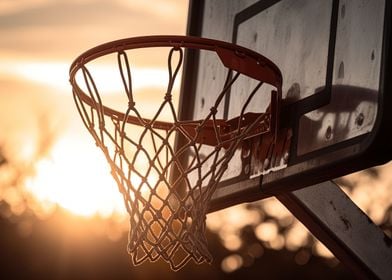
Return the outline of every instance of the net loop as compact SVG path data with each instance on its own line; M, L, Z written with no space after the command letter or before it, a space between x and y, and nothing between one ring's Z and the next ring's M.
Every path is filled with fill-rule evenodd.
M165 98L167 95L171 95L172 90L178 73L181 67L183 60L183 51L182 49L177 47L173 47L170 51L168 57L168 67L169 79L167 91ZM179 53L179 57L177 61L177 63L174 69L175 69L173 74L173 64L172 66L173 60L173 54L174 52L178 52Z
M117 55L118 65L122 81L124 88L125 91L129 101L128 102L130 108L134 107L135 103L133 99L132 88L132 80L129 62L127 54L122 50L117 53ZM125 67L125 72L124 70Z

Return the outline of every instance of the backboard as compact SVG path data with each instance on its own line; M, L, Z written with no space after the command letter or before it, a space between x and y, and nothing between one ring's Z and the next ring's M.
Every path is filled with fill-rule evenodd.
M283 74L283 96L279 119L281 128L287 129L283 142L284 151L276 152L273 147L269 152L272 156L270 162L261 161L259 147L265 139L257 138L245 142L241 149L237 150L211 202L211 210L216 210L241 202L251 201L338 177L365 168L384 163L391 159L391 137L387 133L392 111L387 109L391 103L391 69L390 47L391 13L391 2L380 0L280 0L240 0L231 1L206 0L202 1L191 1L188 22L188 35L216 39L235 43L260 53L274 62ZM213 84L223 85L226 74L219 67L219 60L210 55L189 51L186 57L179 114L181 119L200 119L216 98ZM245 101L252 83L245 79L231 90L222 110L221 118L230 119L239 114L239 103ZM253 111L265 111L271 99L266 93L250 106Z

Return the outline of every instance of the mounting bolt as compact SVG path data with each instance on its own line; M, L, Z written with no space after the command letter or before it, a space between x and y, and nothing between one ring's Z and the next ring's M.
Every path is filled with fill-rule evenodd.
M248 164L247 163L244 167L244 172L245 174L249 174L250 170L250 165Z
M355 122L355 124L358 126L362 126L364 121L364 117L363 113L361 113L356 117Z
M250 154L250 149L249 144L245 142L242 147L241 154L242 158L248 158Z
M328 126L325 134L325 138L328 140L330 140L332 136L332 130L331 126Z
M270 167L269 166L270 162L268 158L267 157L264 161L263 165L263 169L266 170Z
M288 162L289 154L290 153L286 152L285 153L283 157L284 164L285 163L287 163Z

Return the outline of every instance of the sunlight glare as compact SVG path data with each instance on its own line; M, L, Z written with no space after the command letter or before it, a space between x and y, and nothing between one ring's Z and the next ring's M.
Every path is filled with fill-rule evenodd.
M69 61L46 62L30 61L4 60L0 66L0 74L6 77L8 76L21 78L55 88L57 92L69 94L70 85L69 82ZM153 88L166 88L168 81L168 74L167 69L162 68L132 67L132 85L134 89ZM112 82L120 79L118 69L114 69L112 65L101 63L95 65L92 73L95 81L97 82L102 93L118 93L124 90L122 83ZM179 76L178 80L182 79Z
M53 148L50 158L43 159L38 162L36 168L37 175L27 182L26 187L37 199L43 203L47 202L51 203L55 203L75 214L86 216L91 216L97 214L106 217L116 213L124 213L123 200L110 174L108 166L106 162L99 152L89 141L84 145L80 143L74 143L71 138L62 138Z
M237 254L233 254L229 256L228 256L224 259L223 260L221 264L221 267L224 272L229 273L233 272L241 267L243 263L243 260L241 256Z
M279 233L278 232L278 227L276 223L272 221L268 221L260 224L255 228L255 233L258 239L264 241L271 242L277 238Z
M317 241L314 245L313 248L313 252L320 256L324 257L325 258L334 258L334 256L330 250L323 244L321 242Z
M294 223L292 226L288 231L286 234L286 248L291 251L295 251L297 250L306 244L308 232L304 225L297 220L296 219Z

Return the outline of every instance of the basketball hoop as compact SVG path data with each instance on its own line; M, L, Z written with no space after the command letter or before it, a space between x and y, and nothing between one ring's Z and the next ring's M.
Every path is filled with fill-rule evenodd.
M73 62L70 69L70 81L72 85L75 103L84 124L104 154L110 166L112 175L124 199L126 209L130 217L130 226L128 250L135 265L147 260L154 261L161 258L170 263L172 269L177 270L184 266L191 259L197 263L211 262L212 258L208 250L205 236L206 216L209 201L224 173L233 154L245 139L267 134L275 141L278 130L278 118L281 95L282 78L279 69L269 60L263 56L245 48L232 44L214 40L182 36L152 36L125 39L103 44L84 53ZM216 53L222 63L227 69L227 77L215 102L203 120L179 120L172 99L173 87L184 60L184 53L186 49L202 50ZM152 118L143 117L143 107L137 107L138 101L134 96L130 63L128 52L135 49L160 47L168 49L168 67L169 77L166 91L162 93L162 103ZM88 64L98 58L110 55L115 56L128 105L124 111L119 111L103 104L99 89ZM251 90L237 117L227 120L218 118L219 106L230 91L240 75L245 75L259 82ZM264 83L274 87L269 108L263 113L247 112L247 106L258 93L260 88ZM161 121L162 112L165 108L170 112L172 121ZM206 164L210 167L206 171L200 168ZM83 77L81 81L76 78L77 74Z

